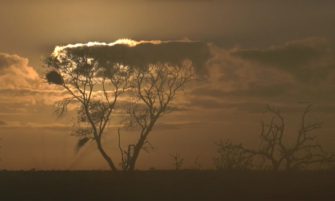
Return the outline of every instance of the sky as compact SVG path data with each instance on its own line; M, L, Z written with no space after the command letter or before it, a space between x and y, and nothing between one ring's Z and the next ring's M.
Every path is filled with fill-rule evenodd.
M195 83L178 96L183 100L185 109L163 116L149 138L155 149L141 156L138 167L142 169L155 168L173 168L170 154L179 153L185 158L185 168L195 167L195 160L199 161L203 168L212 168L216 150L215 143L221 139L229 139L237 143L244 143L249 147L257 146L261 120L270 118L265 111L267 103L277 107L286 115L288 127L287 134L288 138L293 137L299 128L300 115L307 104L313 104L312 120L321 120L325 123L318 133L319 139L326 149L334 152L335 138L334 134L335 110L334 99L335 81L335 11L335 2L331 0L295 0L291 1L259 0L135 0L118 1L96 0L51 1L33 0L1 0L0 5L0 142L0 169L104 169L108 168L92 143L75 153L76 138L70 135L76 112L70 110L64 118L58 119L54 112L54 103L64 95L57 87L48 85L43 76L47 70L42 63L42 58L48 56L56 46L94 41L110 43L121 38L130 38L134 40L197 41L208 45L212 56L206 63L207 79ZM115 130L109 128L106 140L115 150ZM116 159L119 153L115 153Z

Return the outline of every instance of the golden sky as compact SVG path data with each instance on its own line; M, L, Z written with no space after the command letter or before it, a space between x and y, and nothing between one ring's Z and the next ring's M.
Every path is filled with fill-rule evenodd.
M95 169L108 168L92 143L78 153L74 151L76 139L69 134L75 114L72 110L62 119L55 118L53 103L64 95L54 86L48 85L42 77L46 70L42 67L41 58L51 53L55 46L93 41L110 43L120 38L131 38L135 40L158 40L169 41L184 40L199 41L208 45L212 54L205 67L209 79L192 85L185 93L180 95L186 109L169 114L161 119L151 135L150 140L155 148L151 153L142 155L139 162L139 168L172 168L172 162L169 154L178 152L185 157L185 166L192 168L197 157L204 167L212 167L216 141L227 138L253 146L257 144L257 136L261 119L266 119L265 108L266 104L278 106L285 113L289 123L289 135L293 135L298 128L299 114L307 104L314 103L312 118L324 121L323 128L319 130L321 142L329 149L334 151L335 139L334 133L335 111L334 99L335 79L335 2L330 0L319 1L315 0L278 1L270 0L243 1L239 0L128 0L124 1L90 0L79 1L1 0L0 5L0 132L1 139L0 160L0 168L13 169ZM107 142L115 142L114 130L110 128ZM115 143L111 149L116 149Z

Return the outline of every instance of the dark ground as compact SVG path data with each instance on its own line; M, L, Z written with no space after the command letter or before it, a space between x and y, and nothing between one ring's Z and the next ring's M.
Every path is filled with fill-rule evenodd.
M222 200L226 199L231 200L335 200L335 171L316 171L294 172L262 172L258 171L240 172L228 171L230 172L204 171L140 171L126 174L124 173L116 174L106 171L21 171L17 172L9 171L0 171L0 200L116 200Z

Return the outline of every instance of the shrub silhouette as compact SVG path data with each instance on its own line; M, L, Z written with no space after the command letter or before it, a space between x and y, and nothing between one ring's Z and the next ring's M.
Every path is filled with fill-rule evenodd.
M234 144L230 141L228 140L224 140L226 141L221 141L217 144L218 148L217 150L218 154L218 156L214 158L214 161L216 169L221 170L241 170L250 169L252 168L253 158L253 154L252 154L244 149L241 144Z

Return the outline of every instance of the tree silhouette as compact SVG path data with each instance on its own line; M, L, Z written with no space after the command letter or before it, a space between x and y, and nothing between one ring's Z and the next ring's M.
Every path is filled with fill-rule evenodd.
M219 150L219 157L224 158L225 154L229 156L223 162L230 162L236 165L230 165L233 166L238 166L243 158L242 156L248 155L247 159L252 156L252 160L261 159L264 165L270 164L271 169L276 170L283 169L287 170L294 169L299 169L306 168L314 164L320 164L318 165L326 164L328 165L335 162L335 155L326 152L316 140L316 136L313 131L320 128L321 128L322 122L316 122L308 121L307 117L311 110L311 105L307 106L302 114L301 119L300 128L296 137L291 144L285 141L285 134L286 130L285 123L285 119L278 109L268 106L268 111L272 114L272 118L268 123L262 122L261 125L261 132L259 136L260 140L260 146L256 149L250 149L245 147L241 144L237 145L229 143L222 143L218 144ZM227 160L237 154L240 154L237 161L231 160Z
M101 66L97 61L86 56L81 56L68 54L59 58L52 56L48 57L45 62L52 70L46 74L48 82L58 85L64 88L69 96L58 102L57 107L57 111L60 115L64 113L68 105L74 103L79 104L77 124L73 134L79 138L77 146L78 150L80 148L88 142L94 140L100 153L113 171L116 171L117 169L111 158L105 149L102 140L105 130L110 120L118 99L125 91L129 87L128 82L130 75L130 71L123 66L114 64L106 68L106 66Z
M166 113L172 111L171 104L180 90L192 79L196 72L203 68L209 56L209 52L206 45L200 43L184 42L172 42L158 45L147 43L134 46L123 45L105 46L85 46L58 48L44 61L51 70L45 75L48 82L63 87L69 96L57 103L57 113L63 114L69 104L75 104L79 106L77 115L78 119L73 134L79 138L77 146L78 150L90 141L95 142L99 151L112 170L118 171L111 157L107 152L102 141L106 129L115 111L121 109L127 119L122 127L132 127L138 129L138 140L133 144L129 144L125 150L121 143L121 129L118 130L118 145L121 155L121 168L128 171L134 170L141 151L149 145L148 137L158 120ZM123 101L119 101L121 96L125 97ZM117 105L123 106L117 108Z

